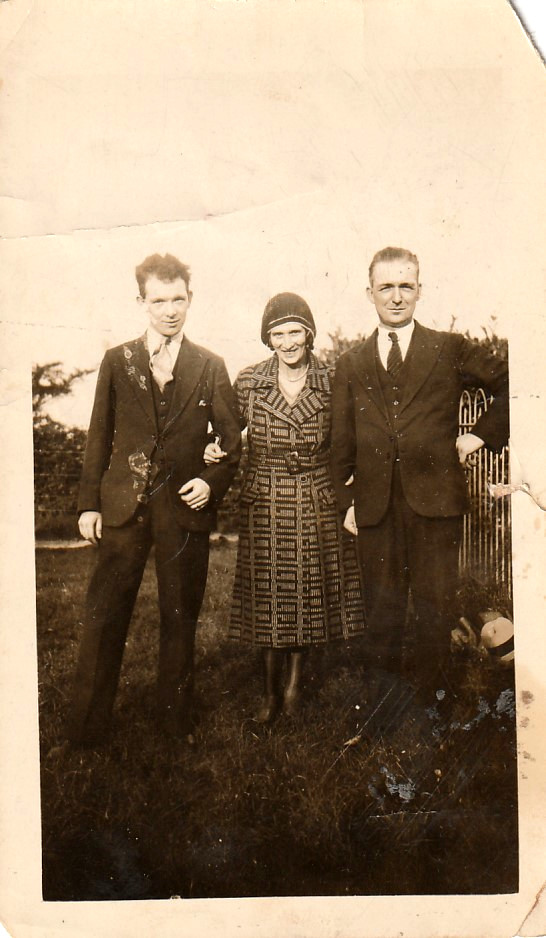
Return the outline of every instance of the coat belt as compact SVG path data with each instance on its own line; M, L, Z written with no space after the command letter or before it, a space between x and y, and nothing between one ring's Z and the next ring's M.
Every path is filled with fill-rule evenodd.
M273 455L271 454L253 454L249 463L249 468L278 468L293 474L310 471L329 465L328 454L323 454L312 456L300 454L297 450L292 450L285 453Z

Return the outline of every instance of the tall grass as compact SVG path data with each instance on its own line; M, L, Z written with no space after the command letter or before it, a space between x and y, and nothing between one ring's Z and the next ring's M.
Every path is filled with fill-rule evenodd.
M61 741L78 641L85 587L93 560L93 550L37 551L39 668L41 724L44 899L52 900L295 895L509 892L517 889L517 811L513 674L486 660L458 655L451 674L459 695L450 725L443 728L416 704L407 682L389 683L384 675L365 671L361 641L311 651L307 662L305 703L298 718L280 717L271 728L260 727L252 718L260 687L259 661L252 651L225 640L235 548L223 543L213 549L207 592L197 642L198 749L193 753L157 733L153 713L157 641L157 602L153 570L147 569L127 642L111 746L99 751L50 753ZM384 704L373 714L373 701L382 682Z

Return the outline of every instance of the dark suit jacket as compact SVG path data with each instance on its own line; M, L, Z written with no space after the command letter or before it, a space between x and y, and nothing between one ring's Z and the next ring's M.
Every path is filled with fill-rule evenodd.
M429 518L462 515L468 508L468 496L464 470L459 463L455 445L458 432L459 399L464 387L481 386L494 395L494 402L478 420L472 430L492 449L502 448L508 437L508 368L506 363L461 335L428 329L416 322L408 354L405 384L395 428L391 425L379 378L376 354L377 330L364 342L339 358L333 384L331 466L339 508L345 512L354 499L357 526L375 525L383 518L389 503L394 462L398 454L404 496L414 511ZM350 486L344 485L353 473L355 482Z
M163 431L159 433L155 412L147 347L145 336L107 351L100 369L84 460L78 507L79 511L92 510L101 511L105 525L119 526L131 518L145 495L148 472L154 473L157 464L167 476L174 514L181 526L189 530L211 530L215 523L215 509L227 490L235 474L240 455L240 431L236 400L222 359L184 337L174 370L175 384L172 403ZM195 477L203 478L211 486L211 499L208 506L200 511L192 510L182 502L177 490L186 482ZM222 438L222 445L228 454L220 464L207 467L202 458L208 439L209 420Z

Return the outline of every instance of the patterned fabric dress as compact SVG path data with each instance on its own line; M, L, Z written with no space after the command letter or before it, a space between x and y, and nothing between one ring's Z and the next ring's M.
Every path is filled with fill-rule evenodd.
M278 388L278 359L274 354L270 359L240 372L235 383L242 423L248 427L249 463L240 498L240 530L230 630L230 637L260 646L291 647L322 643L335 638L346 638L365 630L356 549L352 538L342 528L329 473L328 452L330 433L330 371L312 355L305 385L294 404L290 405Z

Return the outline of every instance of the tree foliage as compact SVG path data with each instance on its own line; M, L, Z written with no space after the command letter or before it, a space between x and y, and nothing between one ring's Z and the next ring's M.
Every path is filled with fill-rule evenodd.
M73 393L73 383L91 371L78 369L67 375L59 362L33 366L32 381L34 453L35 526L37 534L52 536L72 535L76 533L75 515L80 474L86 438L86 432L78 428L65 426L44 413L44 407L50 400Z
M42 365L34 364L32 372L32 393L34 420L34 425L45 419L51 419L44 416L43 411L44 405L50 401L61 396L68 395L73 392L73 385L75 381L93 372L94 369L77 369L66 375L60 362L53 362Z
M329 337L331 344L331 348L324 348L317 350L316 354L320 361L327 365L334 365L340 355L359 344L365 340L365 335L359 334L351 339L344 336L339 326L333 333L329 333Z

